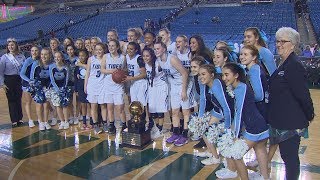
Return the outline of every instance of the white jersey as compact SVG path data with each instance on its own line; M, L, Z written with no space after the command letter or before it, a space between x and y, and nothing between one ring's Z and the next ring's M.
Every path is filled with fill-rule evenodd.
M156 61L155 64L155 76L153 78L153 82L151 78L152 74L152 66L148 65L149 64L144 65L146 66L146 70L147 76L148 84L150 87L152 82L152 86L160 86L166 84L167 84L167 78L164 72L161 68L158 61Z
M142 62L138 62L138 57L139 57L141 56L137 54L134 58L130 59L129 55L126 55L127 66L128 70L128 75L132 77L134 77L140 75L140 68L145 66L145 64L142 60ZM145 81L145 79L141 79L136 81L131 82L131 84L140 82L141 81Z
M176 42L173 42L167 46L167 52L170 54L176 55L177 53L177 51Z
M91 59L90 73L89 74L87 86L87 93L91 95L99 95L101 92L103 86L103 82L105 75L103 74L101 74L101 64L99 60L94 56L92 56Z
M124 93L123 84L119 84L115 83L112 79L112 74L107 74L105 79L104 82L104 88L105 86L104 93L107 94L122 94ZM106 70L119 69L123 69L125 65L125 56L121 54L120 54L116 57L112 57L110 53L106 54Z
M180 60L182 64L188 71L189 72L190 72L191 62L190 58L189 57L190 50L188 49L186 53L182 54L181 53L180 51L177 51L177 56L179 60Z
M166 61L161 61L161 60L159 57L157 60L159 63L162 69L166 75L169 83L171 84L178 85L182 85L182 76L178 70L172 66L171 61L173 55L169 54L168 55Z

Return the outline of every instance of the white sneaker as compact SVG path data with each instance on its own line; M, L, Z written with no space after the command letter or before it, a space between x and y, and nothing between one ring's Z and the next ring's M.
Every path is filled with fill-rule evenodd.
M237 172L234 172L226 168L225 169L222 174L221 172L219 173L217 173L218 171L215 173L217 177L221 179L225 179L236 178L238 176Z
M221 169L216 171L215 173L218 177L218 175L221 176L229 171L231 171L227 168L223 168Z
M212 153L208 152L209 151L206 151L202 152L196 152L195 155L199 157L209 157L209 158L213 156Z
M70 118L68 122L69 124L73 124L74 122L73 118Z
M249 180L264 180L263 176L259 173L257 172L253 172L248 174Z
M63 128L64 129L69 129L69 123L67 122L65 122Z
M28 123L30 128L35 127L34 121L33 120L29 120L29 122Z
M45 122L44 124L46 129L48 130L52 128L51 127L48 122Z
M158 138L162 135L161 134L159 130L156 126L153 126L150 133L151 133L151 139L153 139L153 140Z
M73 120L73 124L75 124L75 125L79 123L79 120L76 116Z
M57 119L56 118L52 118L51 121L50 125L53 126L55 126L57 123Z
M201 139L201 137L192 135L190 138L192 141L197 141Z
M246 163L246 166L253 167L259 166L257 165L259 164L257 159L250 161Z
M44 122L40 122L39 125L39 129L40 131L44 131L45 129L45 123Z
M220 163L220 159L218 158L217 160L216 158L212 156L213 157L210 157L201 161L202 164L207 165L219 164Z
M59 126L59 130L64 129L64 127L65 121L61 121Z

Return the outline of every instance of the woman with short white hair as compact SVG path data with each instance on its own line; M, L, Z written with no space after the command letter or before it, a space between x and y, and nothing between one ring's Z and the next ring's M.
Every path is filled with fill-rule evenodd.
M307 85L306 71L299 61L298 57L294 52L298 46L300 41L300 36L298 32L292 28L288 27L281 27L276 33L276 48L281 60L276 71L271 75L269 82L269 91L270 95L269 97L268 120L270 124L270 144L279 144L280 153L286 168L286 179L294 180L299 178L300 170L300 163L298 154L301 136L306 137L309 124L314 119L314 110L312 100Z

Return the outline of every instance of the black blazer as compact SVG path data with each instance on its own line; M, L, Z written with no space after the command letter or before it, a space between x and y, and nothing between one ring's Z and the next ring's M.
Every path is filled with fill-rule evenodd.
M283 64L279 66L277 70L271 75L269 82L269 96L268 113L267 117L271 127L283 130L290 130L299 129L303 128L308 127L309 123L314 117L314 110L312 101L309 90L307 84L307 78L305 69L299 61L297 56L292 52L287 59Z

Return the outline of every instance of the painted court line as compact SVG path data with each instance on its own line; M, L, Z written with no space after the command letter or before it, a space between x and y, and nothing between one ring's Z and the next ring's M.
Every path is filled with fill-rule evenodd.
M26 159L24 159L20 161L11 172L8 178L8 180L12 180L14 176L19 168L23 163Z

